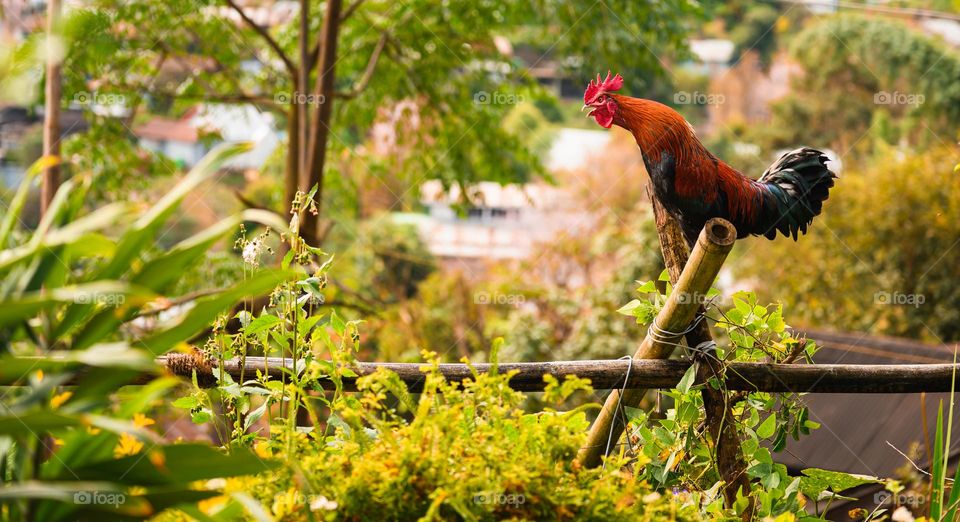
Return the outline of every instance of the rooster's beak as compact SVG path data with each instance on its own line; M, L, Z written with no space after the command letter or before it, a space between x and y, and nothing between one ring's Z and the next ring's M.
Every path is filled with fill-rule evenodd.
M580 110L582 112L587 109L592 107L589 106L591 105L584 104Z

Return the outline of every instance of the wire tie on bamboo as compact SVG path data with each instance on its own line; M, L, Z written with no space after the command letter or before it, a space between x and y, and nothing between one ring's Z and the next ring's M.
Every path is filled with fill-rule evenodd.
M674 342L694 330L704 318L704 314L700 313L687 328L679 332L672 332L661 327L657 323L656 317L651 323L649 329L649 333L655 342L671 345L677 344Z
M626 389L630 376L634 359L631 355L626 355L616 360L627 360L629 361L627 370L622 387L619 394L616 408L620 413L625 415L622 409L622 396ZM604 454L605 457L609 455L612 443L613 429L611 429L608 438ZM605 469L605 458L601 468L601 469Z

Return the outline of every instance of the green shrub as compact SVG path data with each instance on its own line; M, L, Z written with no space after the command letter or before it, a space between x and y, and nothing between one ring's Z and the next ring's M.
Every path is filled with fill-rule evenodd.
M462 386L447 383L437 372L435 355L427 355L433 361L425 375L425 392L415 401L402 391L398 402L388 393L399 386L395 376L385 371L362 378L362 393L342 403L330 420L338 426L330 437L305 436L295 455L277 455L297 463L276 473L235 482L236 489L250 491L277 520L308 520L311 512L316 519L357 520L699 520L692 497L655 493L647 482L638 480L626 461L610 461L605 470L581 468L572 462L589 426L584 409L527 413L520 408L525 396L507 387L508 375L481 374ZM575 391L589 391L589 385L574 380L561 383L551 382L545 396L559 402Z

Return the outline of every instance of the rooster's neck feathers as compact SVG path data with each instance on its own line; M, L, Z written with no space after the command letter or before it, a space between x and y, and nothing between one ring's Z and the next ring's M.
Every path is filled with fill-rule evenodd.
M731 189L738 191L738 173L711 154L700 141L691 125L677 111L655 101L612 94L620 109L615 122L632 133L647 162L651 164L659 164L664 153L669 153L680 176L676 176L674 188L681 197L701 198L712 204L718 182L731 185Z

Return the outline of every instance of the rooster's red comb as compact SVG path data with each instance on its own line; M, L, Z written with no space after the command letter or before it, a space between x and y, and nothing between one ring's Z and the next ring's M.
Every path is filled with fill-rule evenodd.
M609 70L606 79L601 81L601 75L598 73L596 80L591 80L584 94L584 103L589 104L602 94L618 91L623 85L624 80L619 73L612 77Z

